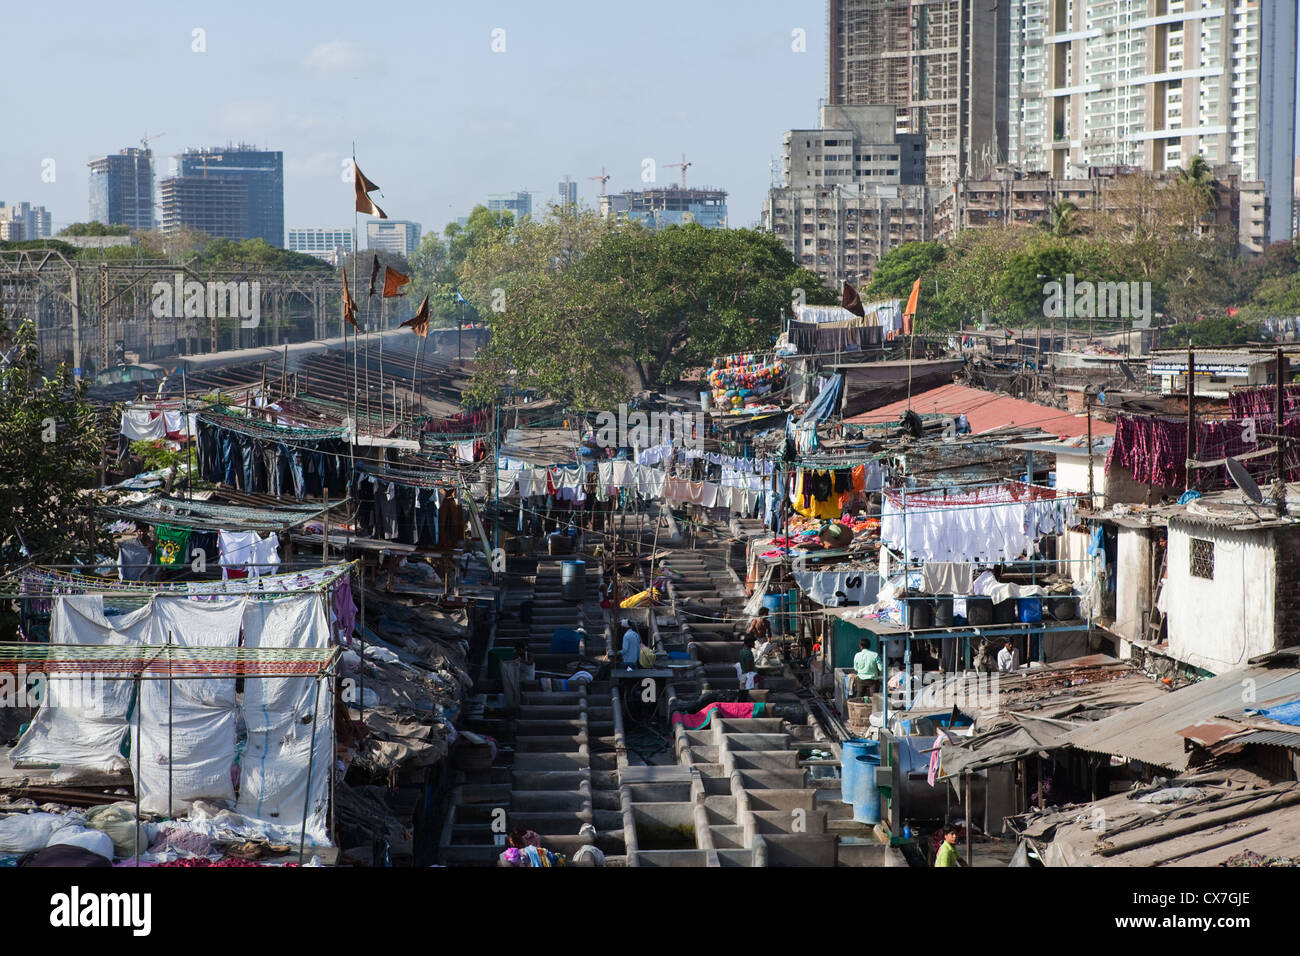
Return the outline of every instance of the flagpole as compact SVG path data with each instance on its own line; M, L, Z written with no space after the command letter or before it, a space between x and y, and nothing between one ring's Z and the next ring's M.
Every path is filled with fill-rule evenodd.
M385 299L381 296L381 325L379 343L378 369L379 385L378 402L381 420L381 434L385 428L384 393L383 338L385 322L386 304Z

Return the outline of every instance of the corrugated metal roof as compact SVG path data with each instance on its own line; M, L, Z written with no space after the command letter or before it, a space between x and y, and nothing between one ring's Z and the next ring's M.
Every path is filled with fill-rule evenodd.
M1277 731L1258 731L1241 738L1240 743L1248 744L1272 745L1300 749L1300 733Z
M1061 437L1073 438L1087 433L1087 417L1083 415L966 386L952 384L938 387L914 396L909 400L901 400L845 420L845 424L879 424L896 422L909 407L919 414L966 415L974 434L979 434L1010 426L1038 429ZM1094 417L1092 429L1094 438L1114 435L1115 425Z
M1292 667L1250 666L1218 675L1071 732L1063 741L1067 746L1099 753L1112 754L1179 771L1187 768L1187 755L1181 730L1241 707L1245 690L1250 689L1256 699L1271 700L1300 694L1300 671Z

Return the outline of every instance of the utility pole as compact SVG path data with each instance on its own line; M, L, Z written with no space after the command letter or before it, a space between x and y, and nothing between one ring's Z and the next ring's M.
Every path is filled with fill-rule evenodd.
M1194 425L1195 407L1194 370L1194 355L1190 338L1189 337L1187 349L1186 397L1187 401L1186 441L1185 490L1190 490L1192 486L1192 473L1191 462L1195 459L1196 447L1196 439Z
M1091 511L1095 507L1093 443L1092 422L1092 398L1090 394L1090 386L1085 386L1085 399L1087 414L1088 473L1088 506Z
M1287 510L1286 499L1286 481L1284 451L1286 439L1283 426L1285 405L1284 396L1285 383L1288 376L1288 361L1280 344L1276 350L1276 384L1275 407L1276 459L1279 488L1276 500L1278 515L1285 515Z

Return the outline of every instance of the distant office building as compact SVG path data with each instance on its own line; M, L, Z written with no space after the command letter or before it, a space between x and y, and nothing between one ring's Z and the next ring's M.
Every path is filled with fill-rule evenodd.
M1198 154L1212 167L1230 163L1240 168L1242 181L1265 183L1269 240L1285 240L1291 236L1297 61L1297 6L1293 0L1152 1L1148 0L1016 0L1010 47L1010 161L1029 171L1045 170L1054 178L1085 178L1091 166L1136 166L1157 174L1186 165Z
M577 204L577 183L573 181L566 175L565 179L557 184L557 188L559 199L558 203L561 209L567 209Z
M173 161L177 174L161 182L164 232L184 226L199 229L219 237L234 239L260 238L277 247L284 246L283 155L282 151L265 151L242 144L236 147L187 150Z
M289 228L288 233L288 248L292 251L313 256L335 264L353 250L352 232L348 229L338 229L315 227L307 228Z
M421 224L411 221L391 220L370 220L367 224L367 248L374 250L381 250L408 257L412 256L419 247L421 232Z
M532 204L532 195L528 192L509 192L488 195L487 209L495 212L508 211L512 213L516 219L521 219L531 214Z
M727 193L721 189L684 187L675 185L599 196L599 212L602 217L624 219L642 224L653 230L672 225L696 223L706 228L724 229L728 227Z
M32 240L50 237L52 232L52 216L44 206L34 206L26 201L9 206L0 201L0 240L13 241Z
M123 149L117 154L92 159L89 164L89 219L108 225L124 225L134 229L153 229L155 224L153 199L154 183L153 159L151 150L131 147Z

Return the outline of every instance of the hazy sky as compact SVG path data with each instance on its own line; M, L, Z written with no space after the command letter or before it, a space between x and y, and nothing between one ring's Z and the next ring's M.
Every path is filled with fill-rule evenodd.
M180 4L135 0L121 5L75 0L53 6L5 1L0 9L0 35L6 36L5 79L0 86L0 112L6 126L0 157L0 200L40 203L52 211L56 227L88 218L87 160L153 138L158 178L168 174L167 158L184 148L243 141L285 152L285 226L352 226L352 189L339 175L355 139L359 167L384 190L379 202L392 218L413 219L438 230L493 192L529 189L536 205L552 200L565 173L578 182L580 198L593 206L600 185L586 178L607 169L610 191L642 187L643 159L656 160L658 183L679 180L681 170L664 167L688 157L687 184L725 188L732 226L755 225L785 129L813 126L825 85L825 0L665 0L647 3L600 0L349 3L228 0L187 13ZM795 29L806 31L806 52L793 52ZM41 175L53 158L54 182Z

